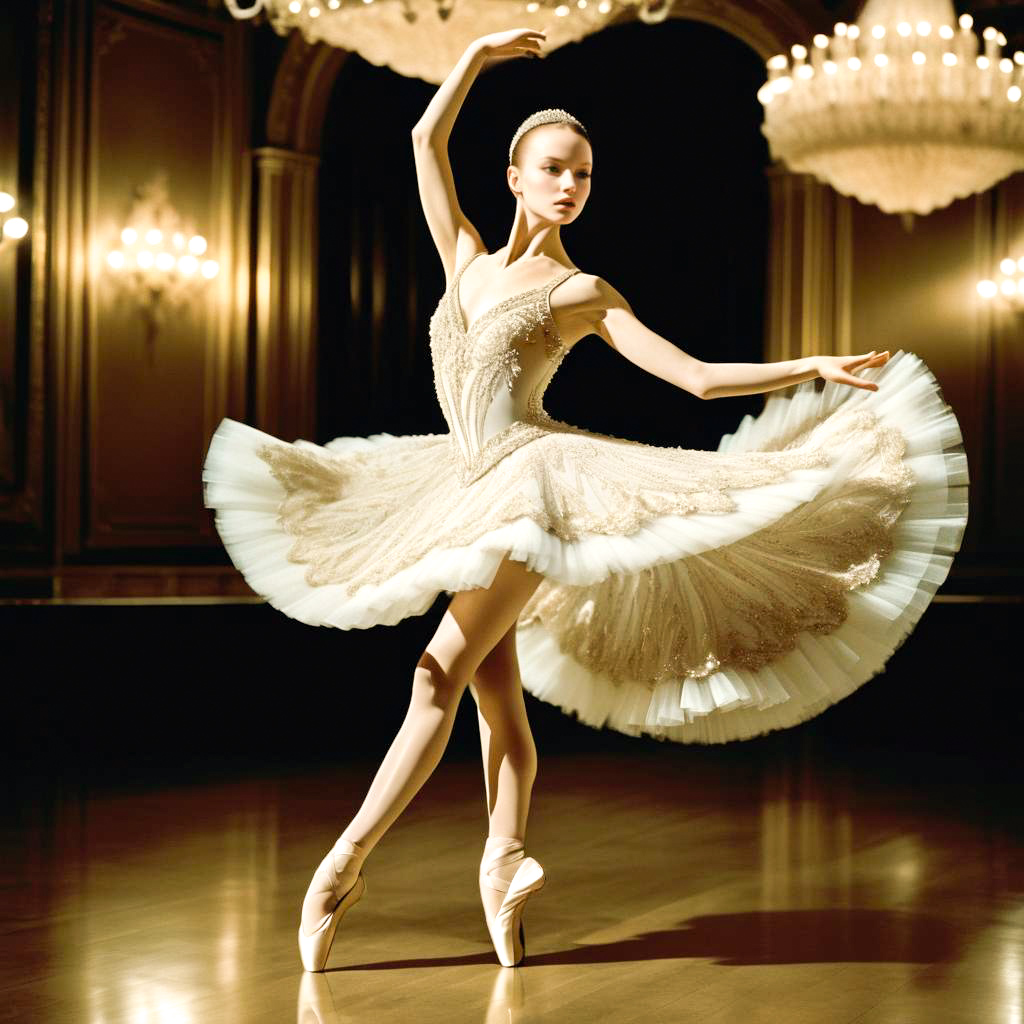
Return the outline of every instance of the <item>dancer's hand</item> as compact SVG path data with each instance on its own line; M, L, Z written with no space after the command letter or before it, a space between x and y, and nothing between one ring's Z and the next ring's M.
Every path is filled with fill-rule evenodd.
M819 375L824 379L861 388L878 391L878 384L855 376L855 371L868 367L884 365L889 359L889 351L878 353L874 351L867 354L844 356L815 356L814 365Z
M546 33L541 30L518 28L490 34L478 38L471 45L488 58L503 58L523 56L544 56L540 46L546 39Z

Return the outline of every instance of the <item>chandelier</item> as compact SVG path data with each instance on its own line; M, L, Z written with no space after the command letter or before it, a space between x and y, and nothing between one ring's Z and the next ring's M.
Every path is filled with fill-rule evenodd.
M969 14L956 19L950 0L868 0L856 24L836 23L833 36L815 35L810 51L798 43L791 48L792 64L783 53L768 59L768 81L757 91L766 116L762 128L774 158L783 160L792 171L809 173L846 195L890 213L926 214L955 200L986 189L1024 166L1024 113L1021 105L1024 52L1016 51L1012 59L1000 55L1007 38L991 26L983 31L983 53Z
M545 31L547 51L581 39L605 27L626 8L635 8L640 19L651 24L664 20L671 10L672 0L559 0L540 2L536 0L253 0L252 6L242 7L237 0L223 0L235 19L248 19L263 11L277 34L286 35L297 28L308 43L320 42L359 53L366 61L438 85L442 83L470 43L482 35L507 30L510 25Z

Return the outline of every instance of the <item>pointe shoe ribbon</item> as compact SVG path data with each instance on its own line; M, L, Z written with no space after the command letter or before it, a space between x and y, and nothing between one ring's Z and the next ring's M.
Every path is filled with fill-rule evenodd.
M543 887L545 880L544 870L536 859L524 855L524 841L514 838L488 837L480 871L480 883L504 894L504 898L493 920L486 917L489 933L500 963L507 967L516 966L525 956L525 939L522 916L528 898ZM510 881L492 873L498 868L518 862L519 866Z
M325 916L311 934L306 935L301 923L297 932L301 963L306 971L317 972L323 971L339 924L346 911L361 899L367 888L364 874L360 871L355 882L340 898L333 911ZM338 858L355 856L356 844L340 839L324 858L314 875L314 880L319 875L325 883L322 891L332 891L337 893L337 881L343 870L339 870ZM352 851L345 850L346 845L352 847Z

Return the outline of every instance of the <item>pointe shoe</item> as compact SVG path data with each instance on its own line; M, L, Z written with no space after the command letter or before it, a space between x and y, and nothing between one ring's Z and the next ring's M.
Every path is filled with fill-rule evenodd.
M364 876L361 870L355 883L341 896L333 911L325 916L311 934L306 935L300 921L298 936L300 958L304 969L311 972L322 972L327 961L337 928L346 911L361 899L367 888ZM339 873L335 856L346 857L346 851L338 848L338 843L357 847L354 843L340 839L324 858L313 877L320 873L324 882L323 891L330 889L335 890ZM347 855L354 856L354 852Z
M501 904L493 919L488 917L485 903L485 918L492 942L500 963L507 967L517 966L525 958L525 932L522 919L527 899L545 885L545 874L540 864L533 857L525 857L523 840L516 838L488 837L480 867L479 881L482 898L485 887L505 894ZM494 873L497 868L518 862L519 866L511 880L506 880Z

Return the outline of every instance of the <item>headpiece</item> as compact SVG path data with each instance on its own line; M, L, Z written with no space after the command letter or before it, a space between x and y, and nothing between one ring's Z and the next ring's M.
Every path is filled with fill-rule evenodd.
M524 134L536 127L547 124L569 123L577 126L586 134L586 130L580 121L568 112L558 108L548 108L537 112L529 116L519 127L513 137L509 150L509 163L511 164L516 146Z

